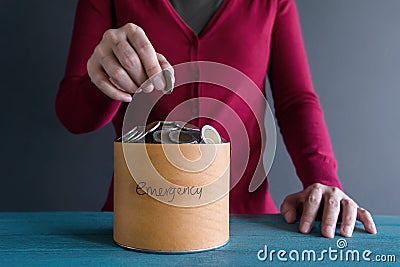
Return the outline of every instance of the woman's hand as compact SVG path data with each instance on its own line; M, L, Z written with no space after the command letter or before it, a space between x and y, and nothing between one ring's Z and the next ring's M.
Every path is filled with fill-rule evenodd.
M299 228L301 233L310 233L319 210L323 208L321 228L322 235L329 238L333 238L335 233L336 225L341 210L341 220L340 234L345 237L351 237L354 229L356 220L362 221L366 231L372 234L376 234L376 228L370 213L366 210L360 207L349 197L337 187L323 185L318 183L311 185L304 190L294 194L288 195L283 202L280 209L283 216L288 223L294 223L296 219L297 213L302 211Z
M173 70L171 66L163 55L156 52L143 30L139 26L129 23L118 29L110 29L105 32L101 41L95 49L87 64L88 74L92 81L101 91L112 99L127 102L132 100L131 94L137 92L141 84L149 78L167 68ZM143 88L143 92L150 93L154 88L157 90L163 90L166 85L163 75L156 75L148 86Z

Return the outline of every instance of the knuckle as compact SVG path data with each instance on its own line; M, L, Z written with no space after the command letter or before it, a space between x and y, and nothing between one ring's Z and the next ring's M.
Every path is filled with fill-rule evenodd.
M114 79L119 81L123 79L125 77L125 73L123 69L121 68L115 67L117 68L112 69L110 72L110 76Z
M343 199L341 202L342 205L347 207L351 207L352 205L352 201L348 199Z
M345 207L347 207L351 209L353 209L357 208L357 205L353 200L349 199L344 199L340 202L342 202L341 204Z
M310 192L311 195L321 195L322 193L322 189L319 187L314 187L316 188L312 188Z
M133 69L137 66L139 65L136 59L132 56L126 56L124 57L120 60L122 65L126 68L129 69Z
M327 202L326 205L331 208L335 208L339 207L339 203L336 198L332 197L330 197Z
M145 69L146 73L156 73L158 69L158 66L154 64L150 66Z
M140 33L144 32L142 28L137 25L133 23L128 23L124 25L123 28L127 31L131 33Z
M104 55L104 50L102 46L103 45L97 45L94 50L94 53L92 54L96 55L100 56L100 57Z
M314 190L321 190L322 186L323 185L319 183L315 183L311 185L311 189Z
M354 220L354 216L349 215L345 215L347 216L343 216L345 217L341 219L344 220L346 222L350 222Z
M138 47L138 52L145 54L150 53L155 53L155 51L153 47L150 42L142 42Z
M331 192L335 194L338 193L342 192L341 191L340 189L334 186L332 187L331 188Z
M323 224L326 225L335 225L337 220L335 217L329 216L327 217L326 217Z
M319 201L319 200L316 194L310 194L307 199L309 204L313 205L317 205Z
M108 30L106 30L103 34L103 39L108 39L112 36L109 35L111 35L111 31L113 30L110 29Z
M107 83L106 81L102 79L98 80L99 79L94 79L93 81L97 87L101 89L105 89L107 87Z
M118 40L117 33L115 29L108 29L110 30L106 30L103 35L103 39L106 40L113 42L116 42Z

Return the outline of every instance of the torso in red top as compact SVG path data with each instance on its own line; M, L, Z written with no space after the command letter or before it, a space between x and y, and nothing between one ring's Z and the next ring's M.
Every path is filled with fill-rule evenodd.
M272 89L277 119L287 147L304 186L317 182L341 187L336 175L336 165L318 99L313 90L304 49L294 0L225 0L217 12L198 36L187 26L175 11L168 0L130 1L81 0L78 6L76 21L66 73L61 85L57 101L57 112L64 125L73 132L87 132L101 127L112 120L118 136L122 130L122 122L126 105L106 98L91 84L85 69L85 63L106 29L113 27L120 27L129 22L136 24L143 28L156 50L164 55L172 65L192 61L211 61L225 64L237 69L251 78L259 92L251 92L248 88L239 86L234 90L240 90L249 96L259 96L264 91L265 79L268 72ZM228 125L233 129L240 127L240 123L244 124L250 139L250 159L242 176L238 167L244 160L240 152L247 149L247 141L232 143L231 175L233 180L241 180L230 192L230 213L273 213L277 211L268 191L268 184L266 180L255 192L248 192L249 184L259 162L262 149L260 132L253 111L261 119L265 111L262 99L254 99L251 108L231 91L218 86L205 83L193 83L178 88L170 95L164 96L157 104L148 121L163 120L179 104L190 99L205 98L220 100L228 109L223 109L209 101L190 101L186 115L195 119L190 122L200 127L207 123L218 129L224 138L231 140L226 131L221 125ZM228 110L229 106L237 114L239 119L232 119ZM256 175L265 176L264 172L258 168ZM112 197L105 206L110 207ZM187 118L176 118L182 120Z

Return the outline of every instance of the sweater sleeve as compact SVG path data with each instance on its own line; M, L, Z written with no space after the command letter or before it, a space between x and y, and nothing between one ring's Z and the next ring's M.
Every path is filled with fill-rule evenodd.
M60 83L55 105L57 115L65 127L72 133L84 133L96 130L110 122L120 107L121 102L110 99L98 89L91 81L88 75L86 67L87 62L96 46L100 41L104 32L113 26L112 4L110 0L79 0L76 12L73 33L65 73Z
M342 188L337 175L337 166L332 149L328 132L324 120L324 115L320 105L318 97L314 91L303 41L295 0L278 0L278 7L272 35L270 61L268 75L271 87L277 121L286 147L295 167L296 172L302 183L304 188L316 182L331 186Z

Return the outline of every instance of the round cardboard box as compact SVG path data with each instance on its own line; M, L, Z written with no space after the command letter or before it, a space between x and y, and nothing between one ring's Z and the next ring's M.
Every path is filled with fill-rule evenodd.
M221 247L229 241L229 181L230 143L214 144L151 144L114 142L114 239L116 243L124 247L145 251L171 253L201 251ZM179 157L176 151L188 161L174 160ZM204 159L209 162L204 163Z

